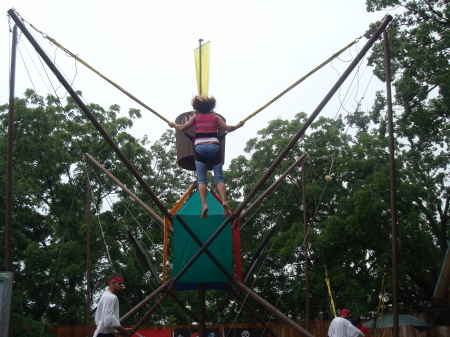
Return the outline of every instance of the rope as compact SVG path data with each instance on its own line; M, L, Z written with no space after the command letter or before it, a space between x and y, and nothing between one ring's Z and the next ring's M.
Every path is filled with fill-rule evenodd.
M380 294L380 297L376 313L372 324L371 329L372 330L376 328L376 326L384 326L383 322L384 318L384 302L386 290L386 280L387 274L385 271L382 277L382 278ZM380 314L381 311L381 324L378 324L377 319ZM386 329L383 329L383 333L382 336L385 336L386 332Z
M102 74L83 60L66 48L59 43L54 39L45 33L39 30L31 24L29 25L44 37L44 38L48 40L62 50L68 55L76 60L98 75L118 89L133 100L157 116L163 120L167 123L171 122L153 109L144 103L133 95L117 84Z
M334 300L332 294L331 288L330 281L328 277L328 276L327 272L325 275L326 275L325 281L327 285L328 294L330 301L330 309L334 316L335 317L337 317Z
M244 119L243 118L243 122L245 122L251 118L277 100L292 89L302 82L311 75L313 74L337 57L347 49L359 41L360 38L357 38L346 46L340 50L318 66L309 72L282 92L270 101Z

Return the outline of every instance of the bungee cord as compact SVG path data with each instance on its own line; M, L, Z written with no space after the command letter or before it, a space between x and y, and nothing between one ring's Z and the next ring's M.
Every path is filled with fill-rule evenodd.
M243 122L245 122L263 110L274 102L280 98L285 94L294 88L310 76L319 70L338 56L353 45L358 42L361 37L359 37L353 41L333 55L316 67L290 86L279 94L274 98L251 114L244 119L243 118Z
M155 115L167 123L171 122L146 104L133 95L113 81L98 71L86 62L56 41L55 39L51 37L47 34L41 31L31 24L22 18L21 18L23 22L28 23L30 27L31 27L37 32L43 36L44 38L48 40L57 47L65 52L69 56L73 58L95 73L102 78L115 87L130 98Z
M155 115L167 123L171 122L170 121L133 95L113 81L101 73L75 54L63 46L53 38L22 18L21 18L23 22L28 23L28 25L57 47L65 52L68 56L73 58L115 87L130 98ZM360 36L338 51L290 86L260 108L252 113L243 120L245 122L266 108L313 74L329 63L340 55L346 50L358 42L362 36Z

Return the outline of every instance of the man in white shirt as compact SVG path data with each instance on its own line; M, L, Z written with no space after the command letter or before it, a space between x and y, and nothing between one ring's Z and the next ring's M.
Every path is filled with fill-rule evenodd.
M108 279L109 286L100 298L95 315L95 322L97 327L94 333L93 337L115 337L116 332L120 332L122 334L127 335L131 329L122 328L119 319L119 302L116 295L124 290L124 280L122 276L115 274Z
M348 309L344 309L339 312L339 316L334 318L331 323L329 327L328 334L329 337L364 337L364 334L349 321L351 314Z

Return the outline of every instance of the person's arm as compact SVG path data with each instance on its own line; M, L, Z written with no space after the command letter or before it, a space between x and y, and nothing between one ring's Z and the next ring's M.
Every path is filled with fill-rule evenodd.
M228 132L230 132L234 131L239 128L243 126L244 125L244 121L241 121L237 124L233 126L227 125L220 116L216 116L218 117L217 120L219 126L224 130Z
M183 132L184 131L189 128L193 126L195 122L195 117L197 116L193 115L185 124L178 124L174 122L170 122L167 124L171 127Z
M119 332L118 333L124 336L128 336L130 335L130 331L134 329L130 328L124 328L121 326L119 327L118 327L115 329Z

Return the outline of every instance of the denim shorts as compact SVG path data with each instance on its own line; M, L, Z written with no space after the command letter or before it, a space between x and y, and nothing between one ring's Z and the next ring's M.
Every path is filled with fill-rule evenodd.
M221 150L220 144L215 143L210 144L200 144L196 145L195 149L198 154L203 157L209 158L213 158L218 155ZM207 184L207 174L208 164L197 161L195 161L195 164L197 172L198 180L198 184ZM223 173L222 168L223 164L222 162L212 167L214 174L214 181L216 185L219 182L224 182Z

